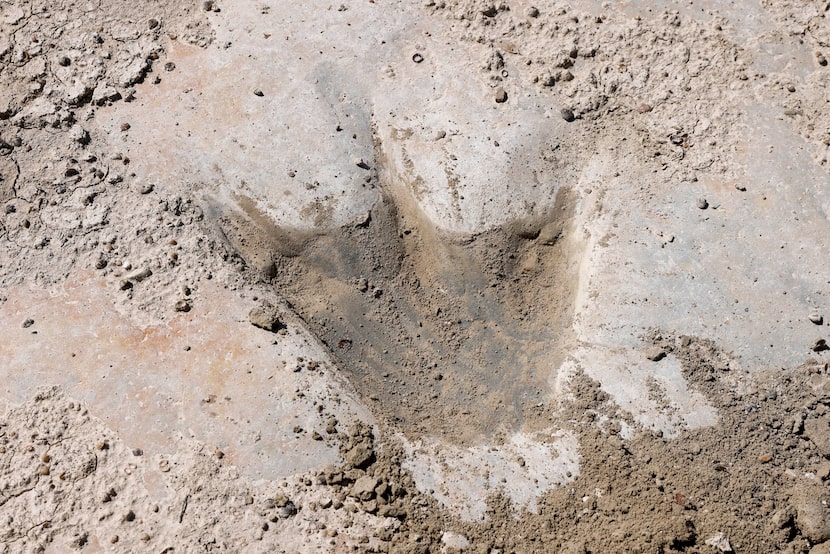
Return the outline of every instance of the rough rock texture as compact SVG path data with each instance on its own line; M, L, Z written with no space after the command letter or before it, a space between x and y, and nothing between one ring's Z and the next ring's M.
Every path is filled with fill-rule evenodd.
M328 6L317 2L45 2L0 3L0 377L0 545L10 552L82 551L695 552L825 552L830 544L830 353L826 346L828 218L830 27L826 2L621 2L357 1Z

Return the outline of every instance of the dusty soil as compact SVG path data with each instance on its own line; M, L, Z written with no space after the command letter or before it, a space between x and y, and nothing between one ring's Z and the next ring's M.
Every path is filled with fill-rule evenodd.
M347 162L364 173L356 187L377 193L369 208L346 223L333 223L333 206L317 199L298 209L299 221L279 220L243 185L206 183L183 167L151 180L147 168L164 165L132 141L130 120L109 126L121 103L151 104L155 89L178 71L172 51L193 47L218 56L214 26L248 8L216 2L9 2L0 4L0 301L7 309L3 325L36 340L42 323L22 314L31 289L57 296L81 274L104 287L99 316L115 309L136 327L175 326L229 297L256 305L247 320L220 329L227 337L251 328L283 351L253 370L269 373L274 404L303 413L278 424L299 441L284 440L264 456L297 456L318 442L336 451L337 463L306 461L306 469L261 479L242 469L242 448L223 449L183 424L162 443L131 444L147 434L114 430L113 413L130 402L97 398L96 385L80 378L85 402L33 372L40 358L8 368L0 430L0 540L4 552L335 551L424 552L827 552L830 541L830 376L823 337L824 313L811 314L802 357L788 367L751 363L710 337L691 336L679 326L639 324L651 330L633 338L655 374L676 362L689 396L698 394L717 415L715 424L693 425L662 379L649 376L643 396L669 423L665 431L624 406L596 376L604 360L574 357L579 347L612 348L608 337L579 332L581 301L607 291L583 292L589 245L639 240L624 234L627 211L665 199L669 191L713 180L745 193L741 160L758 106L775 110L807 149L826 186L830 122L827 97L830 30L824 2L761 2L762 24L725 6L589 4L460 1L373 5L415 18L448 44L458 42L481 56L458 66L497 110L530 105L569 131L514 153L513 162L541 167L532 184L510 182L494 192L458 177L455 154L443 159L447 190L417 177L410 152L419 133L442 145L463 133L416 129L371 113L370 157ZM444 500L449 483L426 486L412 461L412 445L428 440L471 452L498 451L520 433L552 446L566 433L578 442L578 469L536 495L532 507L512 501L517 484L503 478L487 490L485 516L476 519ZM613 177L632 178L622 191L617 180L580 181L578 173L600 154L611 160ZM556 473L556 457L539 466L519 453L511 460L529 483ZM219 388L200 402L218 428L217 413L244 420ZM486 199L499 216L469 232L470 203ZM637 283L623 283L615 293L635 300L650 293ZM501 469L483 462L467 469L489 482ZM412 63L451 64L418 47ZM602 235L591 237L589 222L616 217ZM20 344L0 342L2 360L16 359ZM710 213L719 207L700 197L694 213ZM134 395L152 408L151 384ZM259 386L239 369L225 378ZM281 8L263 3L255 8L264 19ZM676 237L667 231L654 234L662 249ZM183 371L174 357L164 359L167 374ZM428 202L446 192L445 213ZM91 374L107 361L83 358ZM184 388L201 386L206 377L195 373ZM606 198L627 198L632 206L609 204ZM96 318L66 320L66 330ZM113 356L131 352L112 341ZM206 357L230 357L225 346Z

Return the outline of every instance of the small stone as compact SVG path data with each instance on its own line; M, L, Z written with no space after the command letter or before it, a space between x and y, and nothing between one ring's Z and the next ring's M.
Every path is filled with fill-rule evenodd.
M354 467L357 468L361 468L368 465L374 455L373 450L364 443L362 443L357 445L347 452L345 456L346 461Z
M148 28L151 30L155 29L159 26L159 22L156 18L152 18L148 20Z
M569 108L563 108L560 113L561 113L562 118L567 122L573 122L575 119L575 115L573 111Z
M724 533L718 533L718 534L706 540L705 544L713 547L720 552L729 553L733 552L732 546L727 538Z
M145 195L151 193L154 189L154 184L150 183L141 186L139 190L140 194Z
M828 349L825 339L821 338L817 338L813 343L811 347L811 351L818 352L823 351Z
M65 56L61 56L58 60L58 64L63 67L66 67L70 65L71 61L69 57Z
M495 96L495 102L498 103L504 103L508 100L508 96L506 92L503 88L504 87L499 87L496 89Z
M370 168L369 164L364 161L363 159L360 159L355 162L356 166L360 168L365 170L369 170Z
M532 6L526 9L526 15L531 18L535 18L539 16L540 14L539 10L536 7Z
M37 472L39 476L47 476L50 474L50 470L48 466L44 464L43 464L38 467L38 471Z
M323 437L316 431L315 430L312 434L312 439L316 441L322 441L323 439Z
M764 464L769 463L772 459L772 455L767 453L768 454L763 454L758 457L758 462L762 464Z
M657 362L661 360L666 357L666 352L661 348L657 347L653 347L646 351L646 357L651 361Z
M298 425L293 427L293 432L296 434L302 433L303 431L302 427Z
M375 489L378 485L378 480L373 477L366 475L364 475L357 480L352 487L351 491L351 495L363 501L371 500L375 495Z
M121 131L126 131L130 129L131 127L130 123L126 122L124 123L122 123L120 127Z
M135 511L129 510L125 515L123 519L126 522L131 522L135 520L136 516L134 512Z
M133 282L140 282L152 276L152 272L150 268L142 268L126 276L126 279ZM125 268L129 269L128 264L125 264Z
M33 319L29 318L28 318L23 321L22 326L24 328L28 328L32 326L35 322Z
M783 529L788 527L793 524L794 517L794 513L792 509L788 507L777 511L776 511L772 516L770 521L775 528L779 529Z
M215 8L214 7L215 4L213 0L204 0L203 4L202 4L204 11L211 11Z
M168 62L164 64L164 67L165 71L171 72L172 71L176 68L175 63L171 62Z
M297 511L296 506L289 500L285 505L277 508L277 514L279 517L284 519L296 515Z
M652 111L654 109L653 108L650 104L646 103L641 103L636 109L637 112L641 114L647 113Z
M818 325L822 325L823 323L823 317L821 314L817 313L813 313L809 314L808 318L813 324Z
M813 543L820 543L830 540L830 508L823 501L828 500L823 492L823 487L816 486L800 492L796 497L797 525L803 535Z
M444 532L441 538L441 542L446 549L450 549L454 551L462 551L467 549L470 547L470 543L466 536L452 532Z
M336 418L332 416L327 420L326 427L326 432L329 434L333 434L337 432L336 425L337 427L338 421Z
M498 10L495 5L489 5L481 11L482 15L486 16L491 18L496 16L498 14Z
M263 91L262 90L257 88L253 90L253 94L259 97L263 97L264 95Z
M736 183L735 185L735 189L739 191L744 192L747 190L746 186L740 183Z
M699 199L698 197L696 204L697 208L703 210L708 209L709 205L708 201L705 198L701 197Z
M181 299L176 302L173 309L177 312L189 312L191 309L191 305L187 300Z
M412 61L417 64L421 63L424 61L424 57L419 53L415 53L412 57Z
M249 313L249 322L255 326L271 332L277 332L283 325L279 317L279 314L276 308L272 306L262 305L263 306L253 308Z

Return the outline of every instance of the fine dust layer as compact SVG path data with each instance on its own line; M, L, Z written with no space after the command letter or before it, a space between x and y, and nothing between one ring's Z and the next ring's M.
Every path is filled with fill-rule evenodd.
M390 186L362 222L312 236L292 236L291 232L268 225L249 203L240 202L246 212L223 217L224 232L244 257L262 265L276 287L329 349L339 366L366 400L393 425L415 435L426 433L463 443L518 428L526 418L526 408L549 400L547 381L550 370L558 365L570 336L576 266L572 241L566 237L577 200L561 188L554 208L542 216L512 223L474 236L454 237L443 235L422 215L414 201Z

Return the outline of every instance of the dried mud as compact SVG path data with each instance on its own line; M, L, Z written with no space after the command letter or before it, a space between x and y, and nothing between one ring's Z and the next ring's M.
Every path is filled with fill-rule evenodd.
M573 338L571 330L577 274L579 241L571 235L577 200L568 190L560 189L555 207L547 213L472 236L450 236L440 231L422 214L406 183L397 182L381 168L378 176L383 194L362 222L310 235L276 227L249 205L248 211L224 217L223 232L246 260L264 269L264 275L327 347L340 368L376 412L415 439L428 433L464 445L518 429L527 418L526 407L550 402L549 373L560 364Z
M378 137L363 186L378 189L378 199L365 216L345 226L331 226L330 207L317 201L301 209L316 227L302 230L276 224L254 200L237 191L226 203L212 187L181 172L154 182L132 168L153 166L139 145L130 150L130 121L122 121L118 133L100 122L119 102L135 102L177 68L167 57L177 41L212 49L211 19L236 9L231 2L36 2L0 3L0 304L26 305L25 287L54 292L81 273L101 276L110 304L139 325L183 318L211 302L201 285L207 281L275 305L251 322L275 344L311 330L333 362L304 359L296 368L313 376L275 384L276 402L306 401L318 430L295 425L293 435L340 446L340 463L279 479L255 479L241 473L222 449L181 433L178 452L145 453L146 444L129 444L87 406L46 382L29 400L15 405L8 385L0 419L0 549L4 552L313 552L752 552L827 553L830 540L830 374L821 342L794 368L751 367L716 342L666 327L637 338L652 364L679 363L690 394L702 395L718 415L715 426L691 429L679 422L670 437L639 422L589 376L583 359L568 376L555 373L579 342L574 331L585 228L578 225L586 190L565 183L549 193L557 201L527 217L464 235L443 232L423 211L420 185L396 171ZM606 146L621 172L643 179L621 196L643 205L699 181L738 182L738 162L755 104L774 107L811 149L817 167L828 168L828 8L819 2L761 2L767 28L743 28L739 16L657 9L612 3L577 10L558 2L530 5L462 0L406 8L483 55L478 65L465 62L470 79L505 109L530 90L550 104L545 109L578 130L562 139L556 163L571 170ZM506 479L488 495L485 521L471 522L437 500L407 469L406 442L429 436L456 447L498 446L519 429L552 441L554 431L572 432L578 441L579 474L538 497L535 510L516 508ZM337 380L354 389L378 420L375 424L339 421L325 404L348 403L335 394L306 395L313 381ZM747 33L777 47L808 51L808 60L778 58L739 38ZM648 396L664 412L680 411L655 379ZM593 203L616 218L628 207L603 205L604 183L598 183ZM23 383L36 373L23 363L7 370ZM29 320L3 321L45 341ZM278 382L284 373L263 367L264 383ZM454 209L460 212L462 187L454 188ZM3 356L20 346L0 341ZM264 5L256 7L263 19L273 11ZM158 374L181 370L172 362Z

